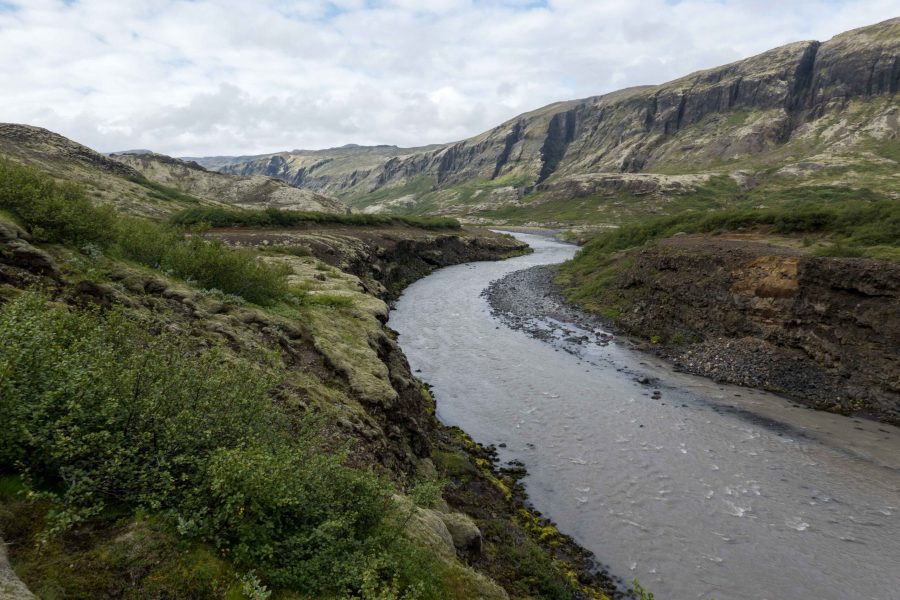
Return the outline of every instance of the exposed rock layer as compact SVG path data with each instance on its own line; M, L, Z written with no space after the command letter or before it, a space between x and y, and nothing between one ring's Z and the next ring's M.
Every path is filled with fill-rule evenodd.
M416 196L467 182L513 177L526 191L574 176L600 172L653 172L666 165L691 164L693 168L719 160L762 153L789 142L807 124L829 114L839 114L851 99L893 98L900 87L900 17L872 26L850 31L823 42L796 42L729 65L698 72L662 85L632 88L601 96L554 104L519 116L483 134L456 143L423 149L375 148L366 151L357 147L312 152L298 151L251 157L209 159L208 163L230 173L243 175L260 174L281 178L293 184L364 202L363 195L386 188L396 188L396 193ZM885 114L896 116L881 134L898 137L895 101ZM842 138L838 136L828 142L836 145ZM755 116L745 123L747 113Z

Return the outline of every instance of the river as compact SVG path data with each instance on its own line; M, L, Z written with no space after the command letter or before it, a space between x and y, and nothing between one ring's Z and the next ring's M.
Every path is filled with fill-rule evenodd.
M389 322L418 377L432 385L441 421L460 426L482 444L506 444L500 451L501 460L521 459L529 473L524 482L532 503L624 580L637 579L659 599L774 600L900 599L900 428L808 409L777 396L674 372L659 360L618 343L586 346L576 353L504 326L492 316L481 292L492 281L514 271L536 265L558 263L571 257L577 248L539 235L515 234L535 248L533 254L504 261L473 263L444 268L411 285L398 301ZM643 376L659 379L650 389L636 380ZM661 398L651 398L651 390L660 390Z

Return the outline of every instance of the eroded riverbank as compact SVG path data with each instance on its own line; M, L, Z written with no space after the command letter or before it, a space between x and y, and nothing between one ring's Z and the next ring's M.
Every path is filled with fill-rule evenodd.
M626 580L636 577L664 598L888 598L900 584L893 568L900 553L900 528L895 517L900 493L900 432L893 427L812 411L773 395L675 373L659 360L637 352L595 331L578 331L549 319L533 324L552 333L552 345L511 329L494 319L481 293L490 282L527 267L560 262L571 255L575 248L536 236L520 236L534 245L535 254L499 263L470 264L444 269L411 286L400 300L389 321L418 376L433 385L440 419L463 428L481 443L501 445L501 459L522 461L530 473L525 482L531 501ZM564 338L588 337L577 344Z

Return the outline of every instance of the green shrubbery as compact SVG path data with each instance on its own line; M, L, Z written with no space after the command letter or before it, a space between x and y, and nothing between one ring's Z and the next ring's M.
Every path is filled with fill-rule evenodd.
M268 264L258 260L251 250L229 248L217 240L209 240L200 235L185 236L181 230L172 227L134 218L121 218L118 224L116 249L124 257L164 271L208 289L217 289L229 294L233 294L255 303L265 305L281 299L288 291L285 277L291 270L285 265Z
M280 210L272 208L261 210L248 210L211 207L198 207L184 210L173 217L172 222L177 225L185 226L205 224L215 227L244 226L257 227L289 227L308 223L349 225L354 226L377 226L401 224L427 229L461 229L461 224L453 218L427 217L392 216L369 214L347 214Z
M61 488L60 499L73 516L59 517L64 525L84 513L91 514L108 502L123 502L156 508L177 506L200 489L191 489L206 466L210 453L219 448L239 449L272 443L277 437L275 413L266 392L279 380L274 368L263 369L243 361L229 360L215 347L202 351L186 334L148 333L154 324L135 322L118 310L104 314L75 311L51 303L39 294L28 293L0 309L0 337L5 341L0 354L0 420L5 423L0 440L0 461L7 466L19 465L39 487Z
M194 497L195 505L189 515L205 515L182 524L183 531L195 531L203 538L230 549L233 560L245 566L265 565L267 580L277 587L295 587L299 585L312 590L349 590L360 586L370 561L380 554L388 540L385 519L392 509L388 486L369 473L345 468L333 455L299 451L294 447L283 445L279 448L223 449L214 453L207 465L208 497Z
M219 241L206 239L200 235L185 236L183 229L138 218L117 216L112 208L95 206L77 185L58 182L42 171L0 160L0 207L13 213L37 240L75 245L93 244L117 256L159 269L208 289L217 289L259 304L269 304L282 298L287 291L284 277L290 268L258 261L251 251L229 248Z
M866 256L865 248L883 245L896 247L900 245L900 203L893 200L844 200L824 203L803 203L772 209L732 209L703 213L692 212L651 219L602 233L588 243L576 259L570 265L571 269L605 257L614 252L641 245L645 242L670 236L676 233L715 233L729 231L763 230L781 234L820 234L829 236L848 253L855 249L856 255Z
M158 200L173 201L187 203L198 203L198 199L194 196L180 191L174 188L149 180L144 177L134 177L129 180L149 190L150 196Z
M388 585L406 589L422 578L404 558L412 554L397 533L402 517L396 514L389 485L373 473L346 467L341 454L324 452L307 424L277 408L269 393L284 377L272 360L234 357L216 347L201 347L188 333L149 333L160 328L155 322L140 322L122 309L104 313L73 310L29 291L0 309L0 441L0 472L20 472L41 497L53 500L48 534L86 523L113 508L116 512L146 510L166 516L186 535L210 544L242 570L256 572L264 584L308 593L341 595Z
M86 196L80 186L72 183L59 183L42 171L14 164L4 159L0 159L0 207L9 211L21 220L38 241L71 243L75 244L92 243L105 245L113 241L115 214L111 208L95 206Z

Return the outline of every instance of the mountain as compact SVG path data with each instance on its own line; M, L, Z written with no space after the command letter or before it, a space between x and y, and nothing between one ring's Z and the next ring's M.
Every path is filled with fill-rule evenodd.
M49 130L29 125L0 123L0 156L16 162L38 167L50 172L58 179L75 181L83 185L91 197L103 203L115 205L120 211L158 218L198 204L211 205L231 205L250 208L272 207L331 212L346 212L341 202L310 190L296 188L279 180L260 176L240 177L209 171L198 165L161 155L140 151L133 151L107 156Z
M604 95L554 104L517 117L475 137L455 143L424 148L348 147L319 151L292 151L252 157L203 159L197 161L232 174L273 176L295 185L339 196L358 210L462 215L472 220L562 220L618 223L642 215L667 210L666 203L710 209L708 199L725 189L735 193L752 189L774 193L798 186L835 186L847 189L867 188L880 193L897 194L900 68L900 17L844 33L824 42L808 41L789 44L747 59L693 74L661 85L630 88Z

